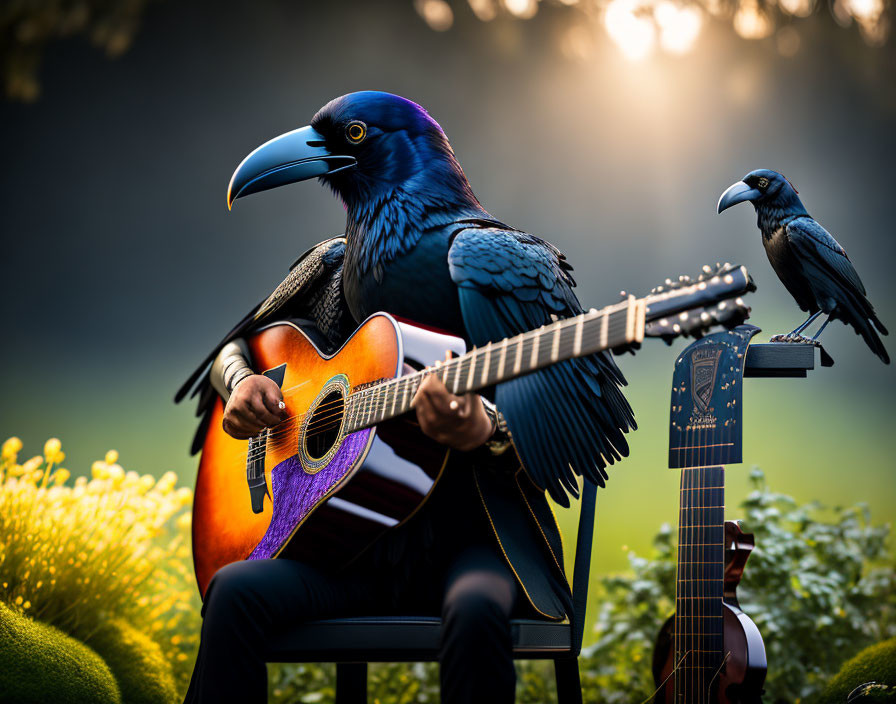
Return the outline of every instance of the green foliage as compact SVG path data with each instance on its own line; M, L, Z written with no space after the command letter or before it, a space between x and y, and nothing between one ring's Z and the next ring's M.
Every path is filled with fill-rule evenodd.
M869 682L875 682L881 685L886 685L890 687L876 695L869 694L867 701L896 701L896 637L869 647L845 663L839 673L829 682L822 699L822 704L844 704L848 696L856 687Z
M765 702L817 701L827 679L835 672L842 662L863 647L896 633L896 575L887 545L889 526L873 526L867 507L824 509L816 503L798 506L791 497L769 492L762 472L755 470L750 474L755 489L740 506L744 529L755 534L757 546L750 557L738 595L744 611L756 622L765 642L769 664ZM598 641L585 650L582 664L585 683L594 679L606 703L646 701L654 690L650 665L654 640L664 620L674 610L675 556L671 532L666 525L655 540L655 553L649 561L630 554L631 575L605 577L593 597L602 603L597 625Z
M115 676L121 692L123 704L170 704L177 700L177 691L171 665L166 658L158 644L148 636L136 629L123 619L113 619L90 638L89 644L103 657Z
M33 620L0 602L0 652L3 656L0 671L0 704L43 704L50 701L56 704L121 704L122 700L114 676L102 658L87 646L53 627Z
M653 645L662 623L674 612L676 556L670 525L663 525L654 540L654 554L650 560L628 553L632 574L609 576L602 579L597 590L592 590L592 596L601 604L595 629L599 639L591 646L584 649L581 665L583 680L601 692L602 699L609 704L629 704L647 699L654 690L651 666Z
M755 532L757 547L750 559L739 594L742 607L753 618L763 636L771 669L766 687L771 702L815 698L823 688L825 681L839 668L843 661L864 647L896 634L896 575L887 545L889 526L873 526L867 506L836 508L824 513L818 504L797 506L792 498L768 491L762 472L754 470L751 476L756 488L743 503L745 531Z

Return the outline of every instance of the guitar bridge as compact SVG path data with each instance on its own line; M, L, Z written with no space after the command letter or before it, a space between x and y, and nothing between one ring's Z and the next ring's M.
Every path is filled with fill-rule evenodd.
M264 498L266 494L270 499L265 478L265 458L267 441L270 429L266 429L258 435L249 439L247 458L247 477L252 513L258 514L263 512ZM268 370L262 374L275 381L282 388L286 367L286 363Z
M267 439L269 432L266 428L263 432L249 440L247 460L247 482L249 490L252 512L258 514L263 511L264 496L268 493L264 470Z

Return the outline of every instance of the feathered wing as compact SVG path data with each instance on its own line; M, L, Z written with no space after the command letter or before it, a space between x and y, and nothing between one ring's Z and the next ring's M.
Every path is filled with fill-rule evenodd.
M557 503L568 506L567 492L578 496L575 474L583 475L603 487L607 474L604 468L629 452L624 432L636 428L633 411L619 388L627 383L608 352L581 358L568 360L497 386L495 400L505 417L526 471L539 488L546 489ZM451 277L457 286L464 323L472 342L478 346L536 328L551 322L553 317L568 317L584 312L572 289L575 284L564 256L554 246L534 236L507 228L491 227L486 220L456 232L448 254Z
M874 353L889 364L889 357L877 332L886 335L888 331L879 320L866 296L866 290L846 252L826 230L812 218L803 217L792 221L786 227L788 240L799 260L805 276L810 282L820 304L826 299L832 299L838 303L835 316L852 326L863 338Z
M195 454L201 449L214 403L216 393L210 383L209 367L223 346L234 339L248 335L267 323L287 317L305 317L311 319L330 341L336 343L344 333L346 324L350 324L350 316L342 294L341 274L345 245L345 237L335 237L320 243L303 254L292 266L287 276L267 298L255 306L213 349L179 389L174 399L177 404L192 390L191 396L199 395L196 414L201 420L193 441L191 452Z

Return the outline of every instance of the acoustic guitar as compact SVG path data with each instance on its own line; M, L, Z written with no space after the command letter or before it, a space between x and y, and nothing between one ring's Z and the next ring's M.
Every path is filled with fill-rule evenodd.
M676 613L666 621L658 636L653 659L653 673L658 689L653 701L657 704L760 704L767 666L763 640L754 622L741 610L735 593L754 542L753 535L744 533L736 521L724 521L725 464L742 462L742 381L748 343L758 328L744 324L730 331L709 335L689 346L677 359L673 379L670 437L669 466L681 469L676 600Z
M708 266L697 280L668 281L645 298L626 297L621 303L573 317L467 352L464 340L398 321L384 313L374 314L332 355L323 354L298 327L287 321L268 325L247 340L254 366L280 385L289 417L247 441L232 438L222 430L223 402L217 398L202 450L196 484L193 519L193 555L198 584L202 595L216 570L233 561L288 556L323 567L338 567L349 562L387 530L404 522L426 501L447 462L449 450L424 436L409 409L419 384L429 374L437 374L455 395L479 390L567 359L639 343L646 336L670 338L699 332L712 325L741 323L750 311L738 297L755 288L745 268L727 265L711 270ZM443 358L449 349L456 357L435 367L427 366ZM404 373L408 365L416 371Z

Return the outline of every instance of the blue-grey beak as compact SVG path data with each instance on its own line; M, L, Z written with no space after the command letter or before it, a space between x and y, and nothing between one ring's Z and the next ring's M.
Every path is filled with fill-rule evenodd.
M760 196L761 192L757 189L751 187L743 181L738 181L729 187L721 196L718 203L718 213L722 212L733 205L746 201L751 201Z
M280 186L321 176L352 167L356 164L356 159L348 155L333 154L326 148L324 137L310 125L279 136L261 145L244 158L233 174L228 187L227 202L229 210L237 198Z

